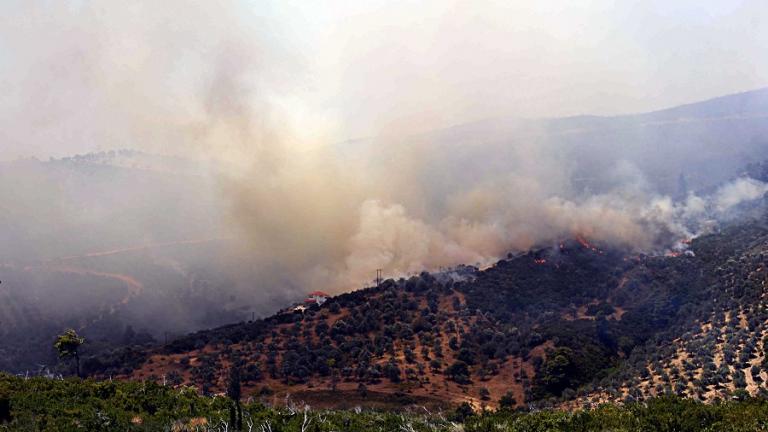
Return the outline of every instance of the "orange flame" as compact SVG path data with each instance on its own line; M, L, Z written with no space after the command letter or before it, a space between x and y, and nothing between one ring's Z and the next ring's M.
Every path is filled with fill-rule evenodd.
M580 244L585 248L601 254L604 252L592 244L583 236L579 234L576 234L575 237L576 241Z

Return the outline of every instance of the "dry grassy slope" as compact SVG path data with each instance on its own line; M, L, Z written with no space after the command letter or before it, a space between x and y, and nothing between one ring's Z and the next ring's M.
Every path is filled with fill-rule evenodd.
M421 356L425 349L430 358L435 358L434 350L415 337L411 349L416 353L417 361L424 365L423 371L419 372L415 363L406 363L404 351L406 344L402 341L395 342L395 358L402 369L412 368L415 373L404 373L403 382L394 383L385 378L374 384L367 384L368 394L363 398L358 391L358 383L351 379L337 378L335 385L332 377L313 377L305 383L287 383L284 379L270 377L267 373L257 382L244 385L244 395L259 397L271 403L282 403L286 398L299 399L318 407L351 407L359 404L378 407L399 406L409 399L420 405L439 407L455 405L467 401L477 408L484 406L494 407L502 395L511 391L520 405L525 399L525 387L534 375L533 359L546 357L545 350L553 345L548 341L534 348L526 358L512 357L499 364L497 374L474 380L471 385L461 385L448 379L442 371L431 370L427 360ZM206 354L218 358L219 365L212 391L222 393L226 388L228 366L231 362L231 353L236 352L249 363L267 364L266 354L257 345L267 346L274 342L279 346L285 343L286 335L295 323L278 324L270 334L261 339L234 345L207 345L201 349L182 354L153 354L142 366L123 378L165 380L174 371L182 376L184 385L194 385L192 369L200 364L200 356ZM455 331L440 338L445 366L456 360L456 352L448 346L449 336L456 336L460 344L462 336L479 317L475 316L461 316L453 307L454 297L464 305L464 296L456 290L439 298L439 309L442 323L455 322ZM313 315L309 314L298 324L299 342L303 344L317 344L321 341L314 332L305 333L303 329L313 329L321 320L332 326L338 320L349 319L350 311L343 307L337 315L324 309ZM424 296L408 293L409 298L419 302L419 310L428 306ZM275 393L266 396L257 394L265 386ZM377 364L383 365L389 360L389 355L373 360ZM488 389L489 397L484 401L479 393L481 388ZM473 377L478 372L479 365L472 366ZM184 364L183 358L189 358L188 364ZM377 336L372 331L368 337ZM282 357L284 351L278 350Z

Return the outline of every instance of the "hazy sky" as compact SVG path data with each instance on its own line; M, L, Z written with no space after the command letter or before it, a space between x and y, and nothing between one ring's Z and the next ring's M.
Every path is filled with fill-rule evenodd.
M334 6L316 10L298 5L286 13L293 33L304 34L312 71L316 71L325 108L337 112L350 135L375 133L379 127L388 127L390 121L421 125L449 124L493 115L548 116L627 113L654 109L768 85L768 3L761 1L601 1L399 2L362 2L355 8L344 6L350 2L330 2Z
M0 3L0 127L0 160L25 155L59 155L102 148L146 146L150 143L185 142L191 132L178 132L206 115L206 86L215 85L219 71L235 72L245 91L239 93L240 102L276 112L299 133L299 139L331 141L396 132L406 133L496 116L538 117L583 114L615 114L651 110L768 85L768 4L764 1L509 1L491 2L469 1L244 1L213 5L206 2L8 1Z

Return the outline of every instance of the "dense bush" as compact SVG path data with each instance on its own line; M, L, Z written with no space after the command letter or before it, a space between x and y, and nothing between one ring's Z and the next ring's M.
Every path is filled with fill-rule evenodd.
M308 407L297 405L271 408L252 402L243 404L243 429L287 432L310 431L318 432L375 430L384 431L455 432L526 431L629 431L646 432L753 431L764 430L768 422L768 402L761 399L747 399L710 405L669 396L623 406L603 405L592 410L560 411L545 410L533 412L508 410L509 402L499 411L477 411L465 403L451 413L420 414L371 411L312 411ZM105 382L36 378L26 379L0 374L0 430L17 431L158 431L163 430L186 431L231 431L235 429L229 421L230 401L226 398L200 396L190 389L174 389L147 382Z

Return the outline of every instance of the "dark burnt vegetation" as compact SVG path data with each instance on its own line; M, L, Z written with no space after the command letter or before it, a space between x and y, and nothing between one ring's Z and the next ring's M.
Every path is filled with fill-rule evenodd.
M658 334L637 348L617 372L591 389L595 393L583 399L594 402L601 398L631 401L666 394L673 394L708 401L768 395L766 387L766 342L768 315L768 300L765 293L768 279L768 228L762 219L727 227L721 233L703 236L692 243L691 248L696 254L694 261L701 270L703 282L699 296L682 308L675 326Z
M551 341L553 346L536 366L535 382L529 395L529 400L539 400L554 396L574 397L578 390L611 374L635 348L654 338L663 338L666 333L675 334L690 314L698 313L700 308L693 307L706 298L703 292L704 280L701 265L694 257L684 256L672 258L663 257L629 256L619 251L602 250L590 245L566 242L553 249L528 254L529 259L513 258L499 262L494 268L480 274L474 283L465 285L468 307L484 310L499 320L513 322L524 335L522 349L529 349L542 341Z

